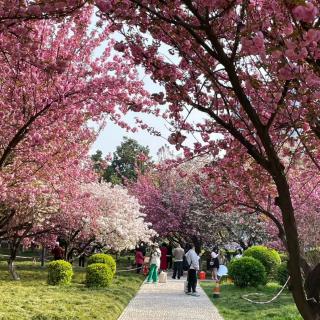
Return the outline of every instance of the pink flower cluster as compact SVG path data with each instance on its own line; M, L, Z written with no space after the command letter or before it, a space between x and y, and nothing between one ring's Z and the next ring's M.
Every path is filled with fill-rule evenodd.
M304 5L300 5L294 8L293 11L295 18L301 21L308 23L313 23L319 12L317 6L316 8L312 2L308 2Z

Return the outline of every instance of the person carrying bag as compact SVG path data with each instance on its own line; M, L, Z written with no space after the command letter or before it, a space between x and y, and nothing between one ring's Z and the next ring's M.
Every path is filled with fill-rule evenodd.
M193 245L191 249L186 253L186 259L189 266L188 275L188 289L186 293L186 294L194 296L199 296L199 295L196 290L197 282L197 271L199 271L199 257L195 251L195 246Z
M149 275L148 273L147 283L157 283L158 281L158 270L160 266L160 259L161 253L158 244L153 244L151 247L150 264Z

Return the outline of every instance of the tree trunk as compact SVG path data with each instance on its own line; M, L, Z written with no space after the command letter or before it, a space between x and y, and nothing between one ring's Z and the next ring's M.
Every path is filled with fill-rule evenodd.
M120 253L118 251L116 254L116 261L119 261L120 259Z
M310 305L314 313L319 317L320 311L320 262L308 275L305 282L305 288L309 305Z
M14 263L14 259L13 259L10 257L8 261L8 266L9 272L13 280L18 281L20 280L20 278L17 272L16 271L15 265Z
M74 260L73 255L74 251L74 247L73 249L72 247L66 255L66 261L70 262L72 264Z
M196 236L192 236L192 241L195 247L195 250L197 254L200 254L201 252L202 247L202 243L201 239L200 239Z
M45 259L46 249L44 245L42 246L41 255L41 267L44 267L44 263Z
M20 278L17 272L16 273L15 263L14 263L16 258L17 252L20 242L19 240L15 239L10 243L10 256L8 260L8 269L11 276L13 280L18 281L20 280Z
M305 295L302 274L301 269L302 263L301 259L299 242L297 228L288 184L284 175L279 170L275 176L274 174L274 180L276 184L279 197L277 205L280 207L282 214L285 233L286 235L287 245L289 256L288 267L291 278L292 292L294 300L298 309L304 320L316 320L320 319L319 315L316 314L314 309L310 307Z
M68 261L68 256L69 244L66 242L64 246L64 260Z

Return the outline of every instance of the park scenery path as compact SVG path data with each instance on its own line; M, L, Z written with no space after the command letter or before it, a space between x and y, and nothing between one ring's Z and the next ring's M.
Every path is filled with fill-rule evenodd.
M144 283L135 297L131 301L118 320L149 320L153 319L162 320L175 320L179 319L188 320L223 320L215 306L211 302L200 286L198 286L197 290L200 295L199 297L189 296L184 293L184 280L173 280L170 278L167 283L151 284Z

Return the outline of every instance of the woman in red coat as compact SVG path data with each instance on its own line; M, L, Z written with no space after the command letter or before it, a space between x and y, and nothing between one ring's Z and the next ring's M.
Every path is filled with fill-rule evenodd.
M167 270L168 266L167 261L168 249L166 244L164 243L163 243L160 249L161 253L160 262L160 270Z

